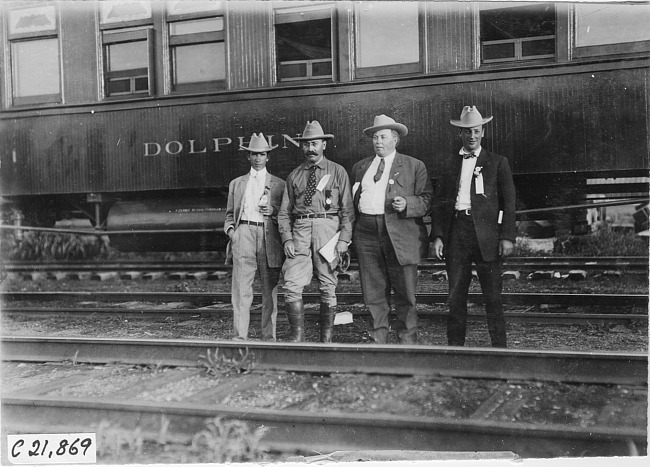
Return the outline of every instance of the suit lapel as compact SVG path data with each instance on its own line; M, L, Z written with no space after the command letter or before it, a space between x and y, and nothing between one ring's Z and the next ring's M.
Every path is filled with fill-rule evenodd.
M245 191L250 177L250 173L245 175L241 178L239 183L236 188L236 192L239 197L239 201L238 206L239 212L238 212L235 224L235 229L239 224L243 212L245 196Z

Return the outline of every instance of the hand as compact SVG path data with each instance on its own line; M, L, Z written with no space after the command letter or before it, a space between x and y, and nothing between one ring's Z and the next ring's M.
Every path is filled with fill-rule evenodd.
M264 206L260 206L259 209L260 213L265 216L271 216L273 213L273 209L271 206L267 205L262 205Z
M339 259L344 253L348 251L348 243L343 241L338 241L336 246L335 249L336 254Z
M294 258L295 256L295 248L293 240L287 240L284 244L284 249L285 255L289 258Z
M400 196L396 196L393 200L392 202L392 206L395 211L399 212L403 212L406 208L406 200L404 197Z
M232 228L227 231L227 235L229 236L229 239L231 239L231 241L234 235L235 230L236 229Z
M444 254L444 244L441 238L440 237L436 237L433 243L433 251L436 257L437 258L443 260L445 259Z
M500 257L506 257L512 253L514 246L512 242L510 240L502 239L499 243L499 248L498 252Z

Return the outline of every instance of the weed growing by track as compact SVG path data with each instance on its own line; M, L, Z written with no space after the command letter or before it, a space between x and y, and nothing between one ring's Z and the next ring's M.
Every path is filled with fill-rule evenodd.
M233 373L244 374L251 372L255 366L254 357L247 347L245 351L241 349L238 350L239 356L230 358L225 355L217 348L213 353L208 348L206 356L199 356L203 366L208 374L212 376L221 376Z
M260 447L260 441L267 431L267 427L259 427L255 429L251 429L248 424L239 420L226 420L220 417L216 417L206 421L206 428L195 434L192 440L192 447L194 451L199 451L203 461L216 463L237 462L249 462L261 460L264 456L264 452Z

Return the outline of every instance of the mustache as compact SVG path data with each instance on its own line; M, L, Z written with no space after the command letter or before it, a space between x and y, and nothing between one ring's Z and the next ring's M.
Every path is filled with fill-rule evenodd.
M318 153L317 152L310 151L306 153L308 154L306 155L318 155Z

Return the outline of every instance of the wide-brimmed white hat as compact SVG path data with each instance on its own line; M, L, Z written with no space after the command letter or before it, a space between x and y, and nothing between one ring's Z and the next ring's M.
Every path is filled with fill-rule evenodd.
M470 128L484 124L490 122L493 118L492 116L484 118L482 117L481 113L477 110L476 106L465 106L463 109L459 120L450 120L450 123L454 126L464 128Z
M240 144L240 148L247 151L256 153L269 152L278 147L279 145L269 146L268 142L264 135L260 131L259 135L253 132L248 148Z
M301 137L293 138L297 141L305 141L317 139L331 139L335 136L331 134L324 134L323 130L320 124L316 119L310 122L308 121L304 130Z
M372 126L363 130L364 134L368 136L372 137L376 131L386 129L390 129L395 130L402 136L406 136L408 133L408 129L404 124L398 123L392 118L382 114L383 115L375 116L374 121Z

